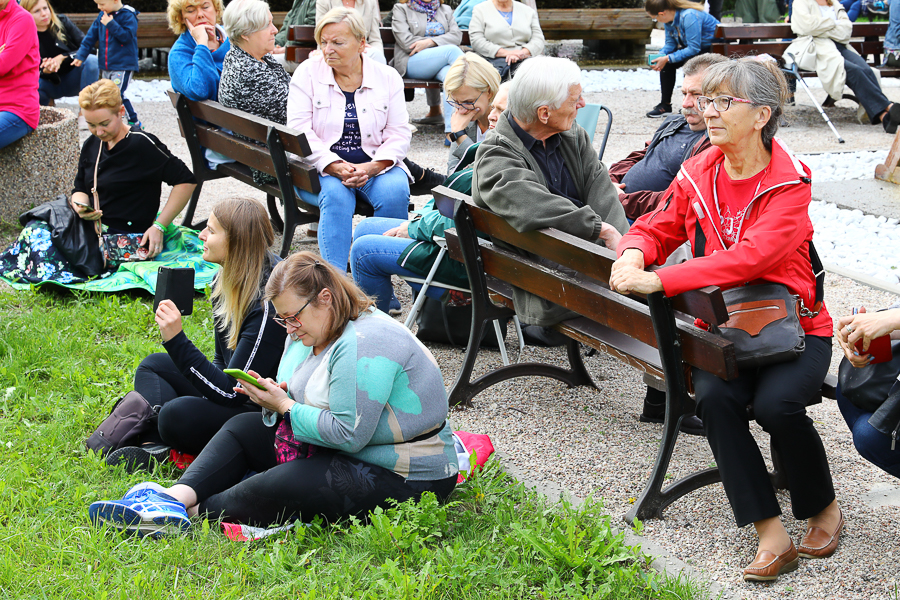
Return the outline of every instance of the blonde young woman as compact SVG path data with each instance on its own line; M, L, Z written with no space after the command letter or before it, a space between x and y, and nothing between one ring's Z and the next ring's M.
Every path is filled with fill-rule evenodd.
M169 0L167 10L167 18L170 29L179 36L170 51L168 59L168 69L173 89L194 101L217 100L219 83L225 57L231 48L231 43L220 25L224 8L222 0Z
M29 12L34 19L37 30L41 56L39 88L40 105L48 105L52 100L77 95L79 91L99 78L99 69L96 55L89 55L81 66L76 67L72 66L72 58L79 48L84 35L65 15L57 15L52 6L47 0L22 0L20 6Z
M539 22L537 12L524 4L510 0L489 0L478 5L474 8L469 26L470 39L473 50L486 59L496 68L504 80L511 77L525 59L542 54L544 47L544 38Z
M794 0L791 29L798 37L783 54L786 58L790 52L802 65L804 54L815 54L815 70L824 88L832 99L841 100L845 84L850 87L873 124L881 123L886 133L894 134L900 122L900 106L890 102L882 91L878 77L865 61L849 44L852 25L843 6L833 0Z
M253 199L237 198L218 202L209 217L206 228L201 232L204 260L222 266L213 283L211 296L214 308L215 357L210 362L183 332L181 314L170 300L161 301L155 316L165 352L151 354L141 362L135 374L134 387L151 405L160 409L156 428L142 435L136 446L120 448L107 456L107 464L114 465L123 462L128 470L150 467L151 461L167 461L170 448L192 455L199 454L206 444L231 417L246 412L259 412L258 406L233 391L236 380L222 371L227 368L250 370L269 376L275 376L286 336L285 330L274 322L275 311L271 303L261 301L270 273L280 259L268 250L274 240L274 233L265 208Z
M657 58L652 61L651 68L660 73L661 93L661 102L645 115L651 118L660 118L672 112L672 95L674 90L677 70L689 59L710 49L715 31L719 23L714 17L704 11L703 3L686 0L645 0L645 11L656 21L664 24L666 41Z

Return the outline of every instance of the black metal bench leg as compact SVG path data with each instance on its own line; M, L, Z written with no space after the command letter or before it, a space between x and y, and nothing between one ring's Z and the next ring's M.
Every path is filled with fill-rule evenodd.
M569 338L566 345L567 354L570 366L571 377L567 383L572 387L584 385L596 388L597 387L593 379L585 367L581 353L581 344L573 339Z
M267 194L266 199L271 223L276 230L277 231L284 231L284 223L278 211L277 206L276 197L270 194Z
M186 209L185 215L181 224L186 227L196 229L196 228L193 224L193 218L199 199L203 184L203 180L197 182L197 184L192 194Z
M633 523L634 519L662 518L662 511L671 503L694 490L721 480L718 469L708 469L691 474L670 485L666 490L662 489L677 439L679 429L682 419L693 411L693 403L687 392L681 356L681 343L669 300L660 292L647 296L666 382L667 402L663 433L653 470L645 488L636 502L624 517L626 522Z
M293 236L298 223L297 224L296 209L293 213L286 208L285 211L285 215L282 244L280 256L285 259L288 256L293 239Z
M476 310L473 306L473 316L469 343L466 349L463 364L450 391L448 400L451 406L463 404L469 405L471 400L480 390L473 388L471 376L480 347L480 343L489 319L483 318L476 322Z

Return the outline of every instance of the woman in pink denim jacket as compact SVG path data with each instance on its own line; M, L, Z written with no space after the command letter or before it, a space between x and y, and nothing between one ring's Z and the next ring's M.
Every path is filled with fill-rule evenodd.
M404 219L408 217L409 173L403 161L409 150L411 137L401 78L396 70L365 57L365 29L358 13L354 9L336 8L326 13L316 26L315 37L322 54L304 61L296 70L290 85L287 110L287 125L305 133L311 149L308 159L319 171L321 191L316 195L297 189L301 200L319 206L320 216L318 235L321 254L330 263L343 270L347 267L352 236L352 220L356 199L360 198L373 206L375 216Z

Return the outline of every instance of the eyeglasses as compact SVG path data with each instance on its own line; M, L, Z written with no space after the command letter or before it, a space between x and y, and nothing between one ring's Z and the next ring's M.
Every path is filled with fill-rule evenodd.
M733 101L735 102L753 105L756 104L750 100L723 95L715 98L711 98L703 96L698 96L696 99L697 106L700 111L704 111L711 102L717 112L722 112L728 111Z
M294 314L284 317L275 316L273 319L276 323L285 328L289 325L299 328L303 325L297 318L302 312L312 301L315 296L313 296L296 312Z
M480 97L485 92L481 92L475 100L470 102L459 102L449 99L446 100L448 104L457 109L471 111L476 108L476 103Z

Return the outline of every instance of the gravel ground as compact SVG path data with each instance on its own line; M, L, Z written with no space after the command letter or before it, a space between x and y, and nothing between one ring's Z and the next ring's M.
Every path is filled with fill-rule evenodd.
M533 378L499 384L477 397L473 408L453 411L452 417L457 428L490 435L495 445L509 462L532 473L534 479L559 484L581 497L602 497L611 515L623 515L642 490L656 454L661 427L637 422L644 391L639 373L604 355L585 359L599 389L567 389L556 381ZM644 535L742 598L889 598L900 575L893 559L900 516L897 505L873 509L865 501L873 494L896 488L896 481L859 457L834 401L827 400L810 411L825 442L846 524L839 551L831 560L802 561L799 569L773 584L746 584L740 580L741 569L752 560L757 538L751 527L737 528L720 484L696 491L667 508L664 519L645 522ZM858 124L854 105L844 100L828 112L847 143L840 146L807 98L800 93L797 106L788 109L781 135L796 152L866 150L885 150L892 140L880 127ZM615 117L605 159L617 160L643 145L660 122L642 116L659 101L654 91L615 91L586 95L586 101L610 105ZM826 297L832 316L847 314L853 306L882 307L898 299L836 275L828 274ZM175 153L190 164L187 149L179 133L173 108L168 103L144 102L136 107L147 130L159 136ZM675 479L714 462L708 447L702 438L681 436L669 470ZM438 130L427 128L414 133L410 155L416 162L437 169L445 168L447 153ZM232 179L206 183L197 216L206 216L217 199L235 195L251 196L263 202L262 194ZM459 349L434 344L433 351L443 370L447 386L452 384L463 358ZM564 354L556 349L526 348L522 359L565 363ZM485 352L476 369L482 372L500 365L499 352ZM301 227L292 242L294 250L318 248ZM424 96L420 93L409 106L412 118L425 114ZM803 534L803 524L788 518L786 524L795 540ZM406 308L412 303L406 287L396 283L397 293ZM767 437L753 424L764 454L768 455ZM887 97L900 101L899 88L886 88ZM791 513L787 494L778 495L787 514ZM836 372L840 356L835 348L832 371ZM416 197L416 206L423 205L426 197ZM514 347L512 328L508 346ZM825 93L814 89L820 100Z

